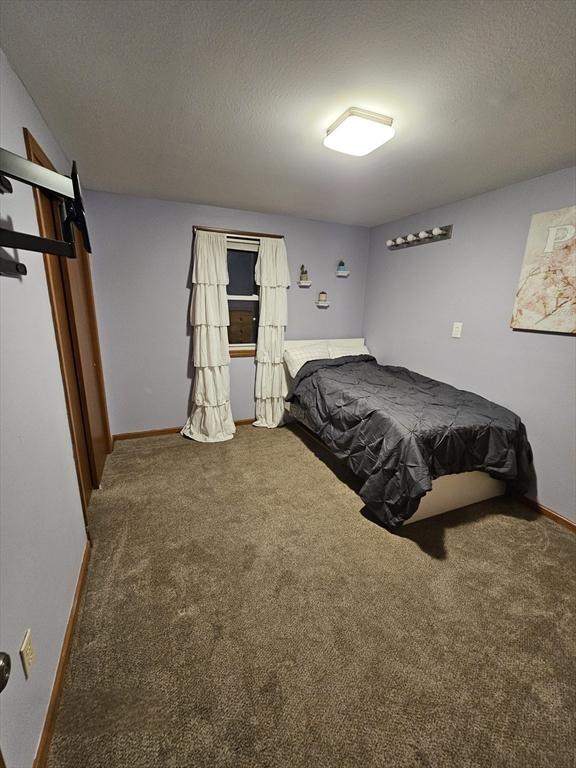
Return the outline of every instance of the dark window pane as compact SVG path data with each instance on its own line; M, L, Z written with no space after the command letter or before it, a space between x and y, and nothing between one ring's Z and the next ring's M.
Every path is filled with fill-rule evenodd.
M229 303L230 325L228 329L229 344L241 344L256 343L257 337L259 302L251 301L239 301L231 300Z
M248 251L228 249L227 254L229 278L229 284L227 288L228 295L252 295L257 293L254 277L257 257L257 253Z

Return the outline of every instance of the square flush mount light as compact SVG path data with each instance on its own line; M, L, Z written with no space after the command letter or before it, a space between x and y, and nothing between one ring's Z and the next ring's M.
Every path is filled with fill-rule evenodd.
M357 156L363 156L368 154L391 139L396 134L392 124L394 119L380 114L356 108L350 108L337 119L328 129L323 142L324 146L339 152Z

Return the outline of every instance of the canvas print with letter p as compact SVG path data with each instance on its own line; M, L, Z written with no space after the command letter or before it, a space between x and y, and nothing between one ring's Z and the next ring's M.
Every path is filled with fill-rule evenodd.
M511 324L512 329L517 329L572 334L576 334L576 205L553 211L538 213L532 216Z

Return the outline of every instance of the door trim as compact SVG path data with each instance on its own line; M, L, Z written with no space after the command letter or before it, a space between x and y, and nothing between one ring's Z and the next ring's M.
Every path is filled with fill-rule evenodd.
M85 521L87 526L86 509L90 494L90 488L84 488L85 482L81 472L79 454L84 450L79 444L79 438L71 409L72 396L71 391L72 383L68 380L67 367L64 357L69 355L68 346L63 340L64 334L69 333L73 356L77 355L75 335L72 328L65 330L55 311L55 306L59 301L56 288L61 282L64 293L68 291L65 271L59 272L65 265L60 263L60 258L44 253L44 263L54 322L54 326L64 387L74 455ZM95 352L96 381L105 430L106 453L110 453L113 446L109 423L101 358L101 352L96 322L96 314L90 269L86 276L86 295L90 318L89 322L91 339ZM73 358L82 419L82 426L86 448L92 488L98 488L98 480L88 425L86 394L78 378L77 361ZM37 217L40 235L46 237L59 237L60 233L54 231L55 223L47 220L44 203L48 196L34 188ZM44 167L55 170L50 160L28 129L23 130L28 159ZM69 317L69 325L74 319Z
M91 492L91 476L90 462L87 450L87 440L79 390L77 394L73 391L79 389L73 356L73 351L69 328L65 327L67 322L56 308L65 303L63 279L60 273L59 257L44 253L43 258L57 347L76 471L85 526L88 531L87 508ZM34 187L33 191L39 232L43 237L58 238L59 234L56 230L55 218L48 206L49 197ZM23 129L28 159L50 169L55 170L53 165L27 128ZM77 434L80 426L83 434ZM70 371L74 371L75 382Z

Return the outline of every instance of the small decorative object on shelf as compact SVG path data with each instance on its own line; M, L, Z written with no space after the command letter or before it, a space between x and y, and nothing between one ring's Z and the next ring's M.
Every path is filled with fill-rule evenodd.
M416 233L412 233L387 240L385 245L391 250L396 250L449 239L452 237L452 225L447 225L442 227L437 226L428 230L423 230Z
M298 283L299 287L310 287L312 283L309 277L306 267L302 264L300 269L300 273Z
M340 260L338 264L336 273L337 277L344 277L342 278L348 277L350 273L346 266L344 261Z
M325 291L320 291L318 296L317 305L318 307L323 308L329 307L330 305L327 294Z

